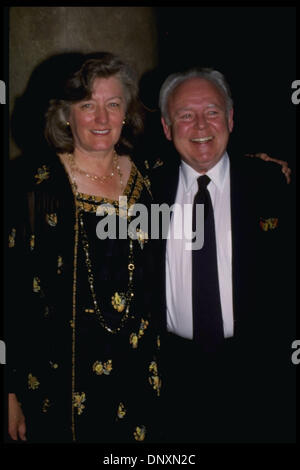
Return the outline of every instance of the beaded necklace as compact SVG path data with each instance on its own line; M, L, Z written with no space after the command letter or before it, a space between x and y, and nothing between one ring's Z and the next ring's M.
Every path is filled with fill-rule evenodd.
M93 303L95 313L97 316L102 327L110 333L117 334L125 325L129 318L134 318L133 314L130 315L130 307L131 301L134 296L133 287L133 275L135 268L133 252L133 240L129 238L128 271L128 278L127 293L120 293L116 292L112 298L112 305L117 311L122 312L125 308L125 312L122 316L118 328L112 328L108 326L100 309L97 299L95 289L95 278L93 272L90 254L89 244L87 234L84 226L83 211L79 211L79 221L82 245L85 256L85 262L88 274L88 281Z
M134 314L130 314L130 308L131 302L134 296L134 291L133 274L135 269L133 249L133 240L129 237L128 271L128 283L126 293L121 293L115 292L111 299L111 302L115 310L121 313L125 310L125 312L122 316L118 327L114 328L108 326L98 304L95 289L95 277L93 272L88 238L83 219L84 210L77 205L76 211L75 238L77 241L76 245L78 246L79 232L85 257L85 263L88 275L88 282L94 308L92 311L97 316L101 326L107 331L112 334L118 334L125 325L129 318L134 318ZM74 169L71 165L71 174L72 186L75 198L77 201L78 195L76 180L74 174ZM77 286L77 276L74 277L73 294L76 290ZM122 183L121 177L119 174L121 182Z

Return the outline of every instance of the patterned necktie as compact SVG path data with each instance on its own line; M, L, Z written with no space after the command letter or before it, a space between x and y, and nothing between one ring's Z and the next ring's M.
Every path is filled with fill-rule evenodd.
M201 249L192 251L192 289L193 311L193 335L196 342L200 343L203 349L207 352L215 351L224 338L218 276L216 244L213 206L211 201L210 194L207 187L211 179L206 175L198 177L198 191L195 196L193 207L193 231L197 230L196 223L196 204L204 204L204 244Z

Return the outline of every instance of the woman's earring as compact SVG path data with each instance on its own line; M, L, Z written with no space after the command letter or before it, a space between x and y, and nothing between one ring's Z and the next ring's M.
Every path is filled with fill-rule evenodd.
M125 118L122 123L124 125L126 122Z
M68 121L66 121L66 126L69 127L70 126L70 122Z

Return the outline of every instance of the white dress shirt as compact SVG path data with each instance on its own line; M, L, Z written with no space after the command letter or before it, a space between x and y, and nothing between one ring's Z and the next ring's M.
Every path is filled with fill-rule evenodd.
M175 214L186 204L193 205L194 197L198 190L197 178L201 175L182 160L179 172L179 180L175 202L175 208L169 228L169 237L167 241L166 264L167 330L184 338L193 339L192 282L192 251L186 249L187 240L183 236L177 239L176 234L186 233L182 228L182 219ZM230 189L230 162L226 152L219 162L206 173L211 180L207 187L210 193L214 212L216 238L219 285L224 333L225 338L233 336L233 309L232 286L232 247L231 224ZM189 223L191 228L192 215L190 211Z

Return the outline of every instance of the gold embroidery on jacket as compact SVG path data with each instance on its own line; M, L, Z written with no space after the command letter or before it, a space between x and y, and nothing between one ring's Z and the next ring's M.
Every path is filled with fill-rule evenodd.
M80 415L82 414L85 407L86 406L82 403L86 401L86 396L84 392L80 393L82 394L76 393L74 393L73 396L73 405L76 409L77 407L77 414Z
M154 361L152 361L149 367L149 371L152 375L149 376L149 382L150 384L157 393L157 396L160 396L161 382L161 380L158 374L158 370L157 363Z
M37 378L30 373L29 375L28 373L28 388L31 390L36 390L39 386L40 384Z
M118 407L117 415L119 419L123 419L125 417L126 413L126 409L123 403L121 401Z
M141 425L143 426L137 426L135 429L134 433L134 437L136 441L144 441L146 434L146 430L145 426Z
M39 293L41 289L40 284L40 278L37 276L36 275L33 279L33 290L35 293Z
M47 397L43 402L42 409L43 413L47 413L50 406L50 401Z
M111 359L109 360L103 364L99 361L95 361L95 362L92 367L92 370L97 374L95 375L100 375L104 374L105 375L109 375L111 372L113 368L112 365L112 361Z
M149 324L149 321L147 320L141 319L141 321L138 334L134 333L136 332L131 333L130 337L129 338L129 342L132 346L133 349L136 349L138 346L138 342L140 338L144 335L144 332L147 328Z
M57 274L61 274L62 272L63 263L63 259L62 256L58 255L57 264Z
M16 229L14 228L12 228L10 235L9 233L8 244L9 248L13 248L15 245Z
M50 174L49 167L45 166L47 165L41 165L43 166L37 169L37 174L34 176L36 180L36 184L39 184L45 180L49 178Z
M47 212L46 216L46 220L49 226L54 227L56 226L58 221L57 214L55 213L50 213L48 214Z
M30 250L33 251L35 246L35 236L33 233L30 238L29 245L30 243Z

